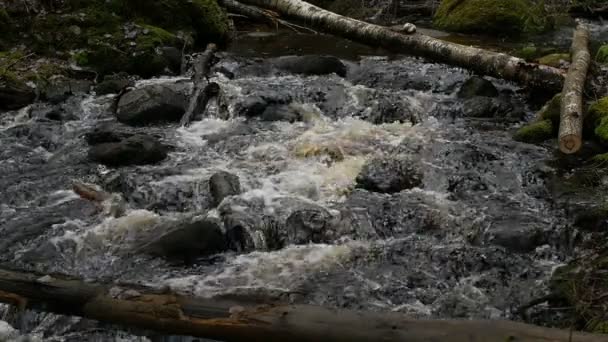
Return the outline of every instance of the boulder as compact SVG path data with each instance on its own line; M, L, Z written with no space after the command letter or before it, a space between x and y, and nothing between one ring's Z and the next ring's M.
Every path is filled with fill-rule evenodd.
M193 262L195 258L222 252L226 250L226 240L222 232L221 223L217 220L208 218L194 220L186 219L182 221L167 223L157 229L164 232L139 248L138 251L151 255L171 259L182 259L185 263L189 263Z
M162 122L178 122L185 112L186 98L184 94L175 89L172 85L166 84L154 84L131 90L123 95L118 102L117 107L116 116L119 121L131 125L144 125Z
M306 208L295 210L287 219L285 224L286 232L286 243L291 244L324 243L329 241L329 236L332 232L332 216L325 208L318 206Z
M274 66L280 70L286 71L291 73L309 75L322 75L334 73L342 77L346 77L347 68L341 60L332 56L304 55L306 56L291 56L281 57L271 61Z
M99 95L114 94L118 93L125 88L133 85L131 80L129 79L129 75L123 72L117 74L107 75L104 77L103 81L98 84L94 89L96 94Z
M167 148L160 143L155 137L139 134L130 137L119 142L111 142L103 143L92 146L89 150L88 156L90 160L109 166L115 167L131 165L137 165L152 164L160 161L166 158L167 154Z
M209 181L209 190L212 197L213 206L218 206L222 202L225 197L237 195L241 193L241 189L239 180L238 176L228 172L221 171L212 175Z
M457 94L458 97L468 99L476 96L497 97L499 93L495 86L492 83L492 82L480 77L474 76L465 81L459 90Z
M548 28L549 24L543 9L528 0L442 0L435 14L434 24L439 28L449 31L504 35L543 31Z
M528 222L511 222L508 220L501 220L493 223L493 225L487 233L487 238L490 243L503 247L510 251L523 253L532 251L537 247L547 242L541 229L535 227L534 221Z
M382 193L396 193L404 190L422 186L423 175L420 166L415 162L406 158L395 156L380 157L369 160L363 167L356 179L357 187L365 189L370 191Z
M506 100L499 98L491 98L483 96L475 96L466 100L463 105L463 114L465 117L482 118L522 119L525 114L522 110L518 110Z
M22 82L11 80L4 78L0 74L0 110L12 110L21 108L34 102L36 95L34 89Z

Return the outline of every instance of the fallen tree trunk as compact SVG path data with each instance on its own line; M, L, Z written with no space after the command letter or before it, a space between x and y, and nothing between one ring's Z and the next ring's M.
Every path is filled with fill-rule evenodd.
M414 320L398 313L376 313L324 308L306 305L256 305L209 299L198 299L140 286L110 285L93 284L62 276L50 276L0 269L0 302L14 305L70 315L76 315L107 322L153 330L173 334L210 338L226 341L356 341L450 341L454 342L477 341L491 342L518 341L563 341L592 342L607 341L608 337L553 329L506 321L454 320Z
M187 110L186 110L179 123L183 126L187 126L192 120L194 116L206 107L209 98L205 98L211 93L205 90L207 87L205 80L207 74L214 54L217 50L217 46L214 44L208 44L206 50L196 58L193 65L194 73L193 77L194 87Z
M525 60L504 54L440 40L418 33L405 35L393 31L385 27L372 24L342 16L300 0L242 0L243 3L267 8L289 17L294 18L322 31L373 46L378 46L393 50L397 50L413 55L427 57L432 60L469 69L480 74L515 81L521 84L553 93L559 92L563 84L563 76L561 71L555 68L526 62Z
M583 104L583 92L591 58L588 48L589 38L589 32L587 28L584 24L579 24L574 32L573 41L571 49L572 61L565 79L561 100L561 109L559 131L558 137L559 141L559 148L563 153L570 154L577 152L582 145L583 117L584 117Z

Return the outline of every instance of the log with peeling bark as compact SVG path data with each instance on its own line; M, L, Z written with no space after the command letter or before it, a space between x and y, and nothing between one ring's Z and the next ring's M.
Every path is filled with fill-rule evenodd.
M378 313L333 309L307 305L290 305L284 304L264 305L213 299L194 298L177 294L167 290L157 290L139 285L107 285L84 282L78 279L55 275L43 275L5 269L0 269L0 302L18 306L69 315L75 315L110 323L153 330L165 333L216 339L224 341L290 341L294 342L315 341L366 341L449 341L454 342L477 341L491 342L518 341L561 341L594 342L607 341L608 337L541 327L508 321L456 320L415 320L398 313Z
M195 59L193 66L194 74L193 76L194 88L186 111L179 122L183 126L187 126L197 114L199 114L206 106L209 99L208 96L210 92L205 90L209 86L205 79L211 65L214 55L217 50L217 46L214 44L208 44L205 51Z
M574 32L573 41L571 49L572 61L565 79L561 100L561 109L559 131L558 137L559 141L559 148L563 153L570 154L577 152L582 147L583 116L584 118L583 105L583 93L591 58L588 47L589 41L589 32L587 27L583 24L579 24Z
M342 16L300 0L242 0L243 3L270 9L282 15L298 20L319 30L373 46L378 46L418 56L423 56L435 61L469 69L477 73L518 82L523 85L543 90L549 93L555 93L561 90L564 78L561 70L547 66L529 63L522 59L505 54L457 44L433 38L420 33L406 34L397 33L385 27L372 24Z
M220 0L219 3L229 11L256 21L264 22L275 27L282 25L296 32L300 32L301 30L316 33L314 30L298 25L291 23L280 18L278 14L272 11L262 9L258 7L244 4L233 0Z

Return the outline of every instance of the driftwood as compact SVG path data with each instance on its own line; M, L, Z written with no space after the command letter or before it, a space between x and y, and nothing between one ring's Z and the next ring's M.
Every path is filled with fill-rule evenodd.
M527 62L522 59L505 54L457 44L433 38L420 33L406 35L395 32L385 27L372 24L342 16L300 0L242 0L243 3L270 9L288 17L293 18L320 30L366 44L399 51L413 55L427 57L432 60L469 69L480 74L510 80L551 93L559 92L563 85L564 77L559 69Z
M583 92L591 57L588 49L589 37L589 32L587 28L584 24L579 24L574 32L573 41L571 49L572 61L565 80L561 100L561 110L559 132L558 136L559 140L559 148L563 153L570 154L577 152L580 148L582 144L583 118L584 117L583 104Z
M305 305L259 305L212 299L200 299L179 295L166 290L162 291L136 285L107 285L87 283L77 279L54 275L52 276L0 269L0 302L18 306L70 315L75 315L106 322L158 331L166 333L217 339L224 341L347 341L351 342L364 341L449 341L454 342L477 341L491 342L518 341L562 341L591 342L608 341L608 336L588 334L541 327L508 321L454 320L415 320L398 313L376 313L334 309Z
M211 93L205 90L207 86L205 79L217 48L216 44L208 44L205 51L195 59L193 67L194 71L193 79L194 87L187 110L186 111L179 122L183 126L187 126L191 122L195 115L201 112L206 106L209 99L207 96Z

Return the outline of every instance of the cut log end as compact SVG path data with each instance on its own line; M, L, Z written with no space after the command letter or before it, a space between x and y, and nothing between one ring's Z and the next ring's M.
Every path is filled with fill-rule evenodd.
M574 134L571 134L560 137L559 142L560 151L566 154L571 154L575 153L579 151L582 145L582 140L580 135Z

